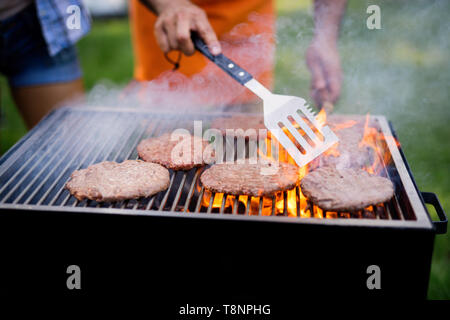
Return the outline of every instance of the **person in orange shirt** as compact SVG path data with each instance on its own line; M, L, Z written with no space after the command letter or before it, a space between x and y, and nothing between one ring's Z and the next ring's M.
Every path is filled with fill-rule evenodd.
M248 102L252 96L229 78L219 68L209 67L206 58L196 51L190 37L192 31L198 32L214 55L224 52L255 76L260 81L270 88L273 82L275 17L273 0L132 0L130 9L135 60L134 78L138 81L147 81L156 79L173 80L173 86L179 86L199 92L206 88L216 93L211 96L224 96L229 91L235 102ZM306 53L306 62L312 74L311 87L311 95L318 106L322 106L326 102L334 103L339 98L341 82L341 71L337 43L339 24L345 8L346 0L315 0L315 28L314 37ZM175 77L170 73L175 64L180 65L178 71L180 77ZM185 55L180 64L176 64L182 55L178 56L171 51L180 51ZM230 96L222 100L229 102Z

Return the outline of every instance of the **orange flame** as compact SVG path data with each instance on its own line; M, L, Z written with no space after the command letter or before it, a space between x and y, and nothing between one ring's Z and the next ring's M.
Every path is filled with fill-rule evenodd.
M374 160L372 164L368 165L365 170L372 174L379 174L381 170L391 162L392 158L391 154L387 145L386 136L376 128L370 126L369 123L370 116L367 114L364 127L364 134L359 144L359 148L368 148L366 149L371 150L374 156ZM400 145L396 139L392 137L396 144L398 148Z
M302 192L300 186L285 192L279 192L272 197L254 197L242 195L237 197L237 202L235 196L228 195L224 203L224 209L232 210L242 214L242 207L250 215L258 215L261 205L261 215L265 216L269 216L273 214L284 214L290 217L295 217L308 218L312 217L320 219L350 218L352 217L357 218L372 217L376 214L373 207L366 208L360 212L353 213L345 212L327 212L309 202ZM357 146L360 148L365 148L374 155L373 163L369 164L364 169L372 174L379 174L383 167L391 161L391 155L388 149L386 139L383 133L376 128L370 125L370 117L368 113L365 120L363 137ZM265 141L267 148L267 154L265 154L259 149L257 150L260 157L268 160L275 160L295 164L295 162L285 149L279 144L278 160L272 153L271 145L273 137L268 136ZM334 131L346 129L354 126L359 122L355 120L350 120L331 126ZM315 118L321 128L327 124L327 114L323 108ZM222 205L224 193L217 193L214 198L212 208L216 209L220 209ZM332 156L336 157L340 156L337 144L324 153L325 157ZM208 207L212 196L211 192L205 190L202 200L202 206ZM299 180L303 179L309 171L312 166L308 165L299 169ZM239 208L234 208L236 202ZM303 134L299 128L299 133Z
M316 121L317 121L320 127L321 128L325 126L327 122L327 116L326 112L324 108L322 108L319 112L316 117Z
M350 128L357 124L357 121L353 120L349 120L342 123L338 124L337 124L333 126L333 131L338 131L344 129Z
M374 156L374 160L372 164L368 167L366 169L369 173L374 174L376 169L378 166L380 160L377 153L378 146L377 143L378 130L376 128L370 127L369 126L369 121L370 117L367 113L364 128L364 134L362 139L359 144L359 148L366 148L371 149L375 152L373 152Z

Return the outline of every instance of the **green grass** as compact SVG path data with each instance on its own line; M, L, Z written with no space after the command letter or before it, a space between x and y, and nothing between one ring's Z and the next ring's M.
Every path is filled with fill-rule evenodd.
M18 111L14 106L12 100L7 83L7 80L2 76L0 76L0 145L0 155L6 151L18 140L26 133L26 128L24 123Z
M349 1L349 6L344 20L339 44L345 76L341 98L335 109L340 113L385 114L393 123L420 190L437 192L446 212L450 212L450 125L449 91L450 75L449 54L450 36L450 23L448 16L450 5L449 1ZM278 5L278 41L276 65L276 91L308 97L309 87L309 74L304 62L304 52L311 38L313 29L311 11L307 1L294 6L290 0L279 0ZM114 84L123 85L131 80L133 62L128 22L124 20L96 22L90 35L81 41L78 45L84 73L84 79L87 90L91 89L95 84L106 79ZM428 298L450 299L450 238L447 234L436 237ZM2 119L0 130L0 154L10 148L25 132L24 125L14 107L4 78L0 78L1 91ZM365 26L367 4L380 4L382 19L382 30L368 30Z
M133 73L133 55L132 51L129 26L127 20L114 20L95 23L91 33L79 42L78 48L81 59L81 64L84 71L84 82L87 90L91 89L98 81L105 80L120 85L125 85L132 79Z

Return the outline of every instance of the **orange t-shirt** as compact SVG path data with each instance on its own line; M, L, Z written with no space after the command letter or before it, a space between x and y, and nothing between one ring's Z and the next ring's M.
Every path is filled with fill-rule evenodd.
M183 87L183 90L198 91L200 95L206 88L208 92L205 103L236 102L248 101L254 97L243 89L221 70L210 62L198 52L189 57L183 55L178 71L172 72L174 65L167 61L157 43L154 34L155 15L137 0L132 0L130 5L131 27L135 59L134 76L137 81L148 81L153 80L169 82L168 86L174 90L178 87ZM223 52L268 87L272 87L273 77L274 51L274 36L275 22L273 0L192 0L193 3L199 6L205 11L212 26L222 44ZM170 57L175 61L178 55L171 52Z

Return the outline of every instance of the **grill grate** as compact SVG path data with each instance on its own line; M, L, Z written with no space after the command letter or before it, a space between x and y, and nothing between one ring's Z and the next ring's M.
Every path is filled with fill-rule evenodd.
M281 192L270 198L224 195L207 191L200 185L199 180L203 168L186 171L170 172L170 185L167 191L159 193L149 198L111 203L99 203L90 200L78 201L64 187L72 172L102 161L114 161L121 162L127 159L138 159L136 147L140 140L174 130L181 127L193 131L193 120L203 120L203 129L216 115L184 115L174 119L174 115L122 110L95 108L65 108L55 112L34 130L0 160L0 206L18 206L72 208L83 208L89 211L100 209L119 209L136 212L151 211L163 211L193 213L204 213L213 215L284 216L303 218L347 219L400 220L417 220L413 210L403 210L409 209L402 187L390 202L370 207L358 212L325 212L310 203L303 196L299 187L286 192ZM299 205L305 201L308 208L301 213ZM389 177L389 171L386 167L384 174Z

